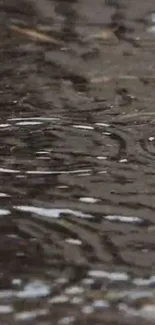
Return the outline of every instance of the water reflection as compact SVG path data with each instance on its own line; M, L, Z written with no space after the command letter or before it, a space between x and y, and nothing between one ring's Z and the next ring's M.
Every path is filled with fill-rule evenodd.
M0 180L0 215L1 219L0 238L0 322L16 324L21 323L48 324L52 322L56 324L124 324L133 325L140 319L142 325L154 320L155 291L154 220L155 151L154 142L155 129L154 114L154 15L151 0L140 4L133 1L124 4L121 0L91 1L86 0L70 1L52 1L46 0L6 1L0 4L1 45L0 114Z
M31 206L14 206L14 208L20 211L27 212L29 212L37 214L42 216L45 217L54 218L58 218L62 216L60 215L72 215L77 217L86 218L93 218L93 216L88 214L81 213L80 211L75 211L68 209L54 209L42 208Z
M17 295L18 298L25 298L23 299L30 298L34 298L48 296L50 292L50 290L49 286L45 284L38 281L33 281L35 282L29 283L23 288L23 290L18 292Z

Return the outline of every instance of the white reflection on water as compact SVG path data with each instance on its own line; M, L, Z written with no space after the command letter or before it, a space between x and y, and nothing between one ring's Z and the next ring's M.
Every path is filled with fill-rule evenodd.
M65 242L67 242L69 244L74 245L78 245L78 246L82 245L82 241L78 239L71 238L67 238L66 240L65 238Z
M95 123L95 125L103 127L109 127L110 125L111 124L103 123Z
M111 305L105 300L95 300L92 305L94 308L107 308Z
M91 305L87 305L82 308L82 313L87 314L89 314L93 313L94 310L92 306Z
M58 295L60 296L56 296L48 300L49 303L54 304L61 304L65 303L69 301L69 297L68 297L65 295Z
M50 171L38 170L34 170L28 171L25 173L30 174L34 174L34 175L36 174L43 175L41 174L45 175L52 174L50 175L57 174L55 175L60 174L73 174L86 173L91 172L91 169L77 169L79 170L74 170L66 171L68 170L60 171Z
M88 276L96 278L107 278L113 281L127 281L129 278L128 274L121 272L112 272L112 273L100 270L91 270L89 271L88 272Z
M58 324L63 325L67 325L73 322L75 318L72 316L67 316L65 317L60 319L58 323Z
M147 286L153 284L155 284L155 276L151 276L151 277L147 279L143 278L135 278L133 281L134 284L140 286Z
M10 197L10 195L6 193L0 193L0 197Z
M7 215L11 213L9 210L5 209L0 209L0 216L2 216Z
M110 221L117 221L131 223L135 223L135 222L139 223L143 221L142 218L133 216L129 216L113 215L108 215L103 218Z
M26 212L34 213L41 216L52 218L60 218L61 216L61 214L69 214L77 217L84 218L93 218L93 215L86 214L79 211L68 209L63 209L47 208L43 208L31 206L14 206L14 209L21 211Z
M99 160L107 160L107 157L105 156L97 156L96 158Z
M78 295L83 293L84 292L84 288L77 286L73 286L65 289L65 294L70 295L77 295L78 293Z
M28 118L12 118L8 119L8 121L12 121L14 122L18 121L16 122L21 121L21 122L24 121L22 122L27 121L42 121L42 122L46 121L44 122L48 121L47 122L60 120L60 118L56 117L28 117L30 118L26 117Z
M11 126L11 125L7 123L5 124L0 124L0 127L3 128Z
M91 197L80 197L79 200L84 203L95 203L99 201L97 198Z
M50 291L49 285L46 284L38 280L31 282L25 285L24 289L20 291L16 294L17 297L26 299L27 298L45 297L45 296L49 295Z
M0 299L6 299L11 298L15 295L14 294L13 290L0 290Z
M15 318L17 319L15 320L28 320L36 318L38 316L43 316L48 314L48 309L39 309L31 311L27 311L21 312L16 314Z
M20 171L19 170L9 169L4 168L0 168L0 172L7 173L19 173Z
M43 123L40 121L20 121L22 122L17 122L16 125L23 126L27 126L32 125L30 126L34 125L38 125Z
M0 314L6 314L14 312L13 311L13 307L8 305L0 305Z
M93 130L94 128L94 127L86 125L73 125L74 128L88 130Z

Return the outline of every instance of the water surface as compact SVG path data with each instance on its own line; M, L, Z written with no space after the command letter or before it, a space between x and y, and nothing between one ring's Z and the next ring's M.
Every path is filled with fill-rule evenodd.
M1 51L0 80L0 214L1 222L0 237L0 324L56 324L60 325L77 324L148 324L155 322L155 123L154 99L155 67L154 1L100 0L93 1L83 0L76 1L24 0L12 1L6 0L0 2Z

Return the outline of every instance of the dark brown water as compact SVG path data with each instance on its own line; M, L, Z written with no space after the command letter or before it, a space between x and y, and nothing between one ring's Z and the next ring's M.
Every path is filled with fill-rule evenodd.
M115 325L150 324L155 322L155 5L154 1L118 0L67 0L56 1L44 0L0 0L0 199L0 324L75 325L83 324L102 325Z

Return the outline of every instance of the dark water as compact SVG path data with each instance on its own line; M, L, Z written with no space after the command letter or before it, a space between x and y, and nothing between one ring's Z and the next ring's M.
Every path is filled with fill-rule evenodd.
M0 198L0 324L5 325L11 324L64 325L88 324L97 325L103 324L116 325L148 324L155 322L155 33L155 1L118 0L71 0L52 1L48 0L0 0L0 7Z

